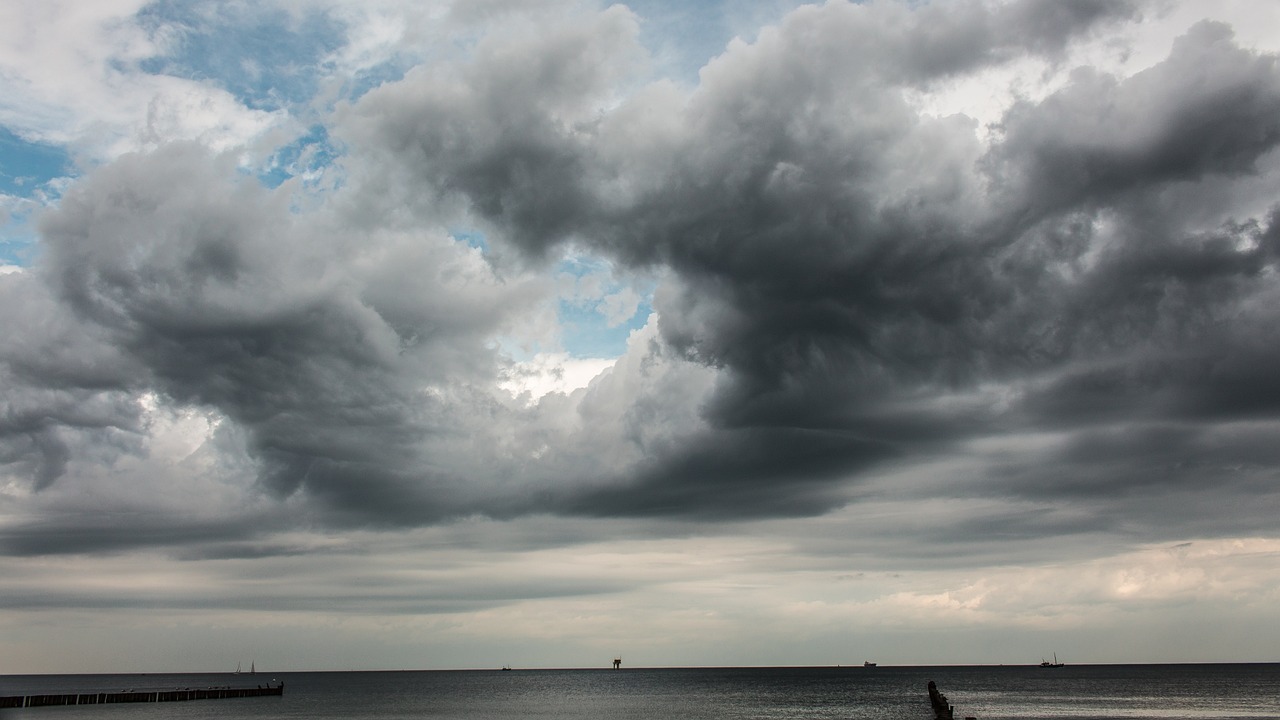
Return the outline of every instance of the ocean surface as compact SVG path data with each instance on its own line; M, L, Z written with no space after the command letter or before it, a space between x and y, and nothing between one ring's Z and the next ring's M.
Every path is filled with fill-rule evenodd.
M957 719L973 715L981 720L1046 719L1097 720L1127 718L1197 719L1280 718L1280 664L1210 664L1202 665L1073 665L1051 669L1028 666L931 667L695 668L646 669L405 671L395 672L321 672L233 674L0 675L0 696L224 686L243 687L278 680L285 682L284 697L0 710L6 720L61 720L131 718L158 720L289 718L358 720L367 719L430 718L465 720L536 718L575 720L748 720L821 719L932 720L926 685L932 679L955 707Z

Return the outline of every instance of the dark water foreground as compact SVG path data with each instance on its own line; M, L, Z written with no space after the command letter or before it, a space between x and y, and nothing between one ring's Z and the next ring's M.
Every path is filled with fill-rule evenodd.
M675 669L352 672L259 674L260 682L283 680L289 691L282 696L151 704L1 709L4 720L201 719L293 718L359 720L363 718L433 718L457 720L540 718L559 720L830 720L928 720L933 717L926 686L933 679L955 707L957 717L974 716L982 720L1107 720L1127 718L1178 720L1280 718L1280 664L1214 665L1080 665L1049 669L1027 666L977 667L719 668ZM72 675L0 676L0 696L66 692L112 692L231 684L230 674Z

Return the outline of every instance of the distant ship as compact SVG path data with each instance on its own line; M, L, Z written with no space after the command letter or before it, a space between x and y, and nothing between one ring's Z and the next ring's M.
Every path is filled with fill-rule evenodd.
M1043 659L1039 665L1039 667L1046 668L1055 668L1064 667L1065 664L1058 661L1055 652L1053 661L1051 662Z
M877 663L869 661L864 661L863 666L865 668L873 668L877 666Z

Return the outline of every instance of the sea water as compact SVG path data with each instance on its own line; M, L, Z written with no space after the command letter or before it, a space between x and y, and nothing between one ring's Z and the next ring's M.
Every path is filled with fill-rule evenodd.
M957 718L971 716L986 720L1107 720L1123 718L1195 719L1280 718L1280 664L1213 664L1209 665L1070 665L1060 668L1025 666L929 667L700 668L555 670L540 669L433 671L259 673L255 675L193 674L0 676L0 695L169 689L229 685L237 687L284 681L284 697L0 710L6 720L49 720L110 719L179 720L274 718L501 720L532 718L575 720L743 720L820 719L931 720L926 683L933 679L955 707Z

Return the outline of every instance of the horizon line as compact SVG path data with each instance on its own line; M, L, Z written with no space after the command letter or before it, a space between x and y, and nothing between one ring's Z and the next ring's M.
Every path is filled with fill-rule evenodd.
M878 664L869 668L859 663L839 664L699 665L642 665L618 668L607 666L496 666L441 668L288 669L258 671L255 675L317 673L464 672L498 672L506 670L541 671L601 671L612 672L620 670L725 670L768 669L854 669L865 670L935 668L978 668L1017 667L1038 668L1039 664L1035 662L1020 663L1000 663ZM1082 667L1147 665L1280 665L1280 660L1258 660L1224 661L1207 661L1081 662L1066 663L1064 667ZM40 672L26 673L2 672L0 676L109 675L223 675L236 676L235 672L226 670L206 671L193 670L175 671L151 671L103 672Z

